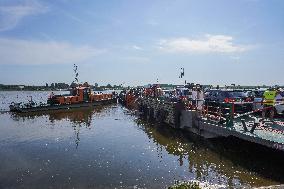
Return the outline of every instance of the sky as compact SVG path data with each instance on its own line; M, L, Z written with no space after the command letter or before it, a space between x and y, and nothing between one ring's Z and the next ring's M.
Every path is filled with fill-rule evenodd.
M61 82L70 83L74 80L73 65L78 65L79 81L102 85L111 84L130 86L152 83L164 83L181 84L185 81L195 83L229 85L233 83L243 85L284 85L284 0L278 0L146 0L91 0L0 0L0 83L8 84L42 85L46 83ZM180 68L185 68L185 78L179 79Z

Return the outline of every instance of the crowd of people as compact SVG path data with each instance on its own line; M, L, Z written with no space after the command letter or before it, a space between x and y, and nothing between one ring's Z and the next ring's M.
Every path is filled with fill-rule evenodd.
M156 85L152 85L146 88L143 87L139 88L134 88L127 91L122 91L119 95L119 101L128 107L132 107L136 105L139 101L139 99L146 98L155 98L161 100L172 102L176 102L183 103L185 108L188 109L204 110L205 102L208 89L204 89L201 85L189 85L178 87L174 89L162 89L157 83ZM283 106L283 110L280 110L280 113L283 113L284 109L284 101L283 90L278 88L271 88L264 90L261 96L261 102L257 102L261 104L259 112L262 112L263 117L267 116L273 118L275 113L279 113L277 112L275 107ZM252 95L250 100L252 104L256 102L253 102L254 96Z
M133 106L139 99L146 98L157 98L158 100L162 100L172 102L183 102L186 106L188 108L196 108L201 110L204 103L204 93L202 88L200 85L196 86L188 87L178 87L174 89L168 90L170 89L163 89L158 85L153 85L147 88L134 88L127 91L122 91L119 95L119 101L125 105L129 107Z

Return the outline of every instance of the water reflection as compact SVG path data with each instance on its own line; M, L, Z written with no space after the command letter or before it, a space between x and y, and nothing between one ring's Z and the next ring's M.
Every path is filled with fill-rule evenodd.
M19 113L11 113L11 118L15 121L23 121L36 119L42 117L47 117L50 122L54 124L57 121L62 121L62 120L71 122L75 133L75 141L76 147L77 149L80 142L80 128L83 127L90 129L91 129L92 125L92 116L95 114L99 114L104 110L108 108L108 106L98 106L96 107L88 107L73 109L68 110L48 111L41 112Z
M14 178L21 178L24 171L29 171L38 176L28 178L20 183L23 188L29 188L31 183L40 188L41 184L45 183L46 188L62 186L62 188L87 188L94 185L98 188L132 187L134 186L150 188L164 188L176 180L189 180L194 179L235 188L241 186L257 186L277 184L284 182L283 156L278 156L269 151L254 149L249 144L243 144L239 141L227 140L204 140L195 135L187 134L162 125L150 124L132 115L129 111L118 105L100 107L77 109L65 111L19 114L2 114L1 121L0 146L0 162L4 161L3 168L0 167L0 182L5 181L3 186L16 186ZM5 139L5 134L10 136Z
M225 138L206 140L193 134L177 131L162 125L149 124L138 118L136 121L140 127L156 145L156 149L159 153L158 158L163 159L162 152L164 149L171 155L177 156L179 164L179 166L183 166L186 162L188 166L188 171L194 174L196 180L220 184L226 181L228 186L244 186L248 185L259 186L283 183L284 181L284 159L283 161L284 154L281 152L274 151L261 146L231 138L225 139Z

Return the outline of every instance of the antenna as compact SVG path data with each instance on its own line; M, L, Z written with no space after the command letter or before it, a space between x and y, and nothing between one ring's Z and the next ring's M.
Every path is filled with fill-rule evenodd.
M183 78L185 74L184 72L184 68L181 68L181 70L179 78Z
M78 67L75 63L73 67L75 68L73 68L75 75L75 83L76 81L78 85L79 84L78 79L78 74L79 76L77 69L78 71Z
M184 68L179 68L181 69L179 77L180 78L182 79L185 75L185 73ZM186 85L186 81L185 79L185 83Z

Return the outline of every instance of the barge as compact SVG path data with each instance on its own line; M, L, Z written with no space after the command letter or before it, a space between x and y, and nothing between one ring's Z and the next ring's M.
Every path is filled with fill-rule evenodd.
M113 94L104 94L100 93L98 94L94 94L89 86L84 86L80 85L80 86L74 88L70 90L70 94L68 95L55 95L51 93L47 101L47 103L43 103L37 104L31 99L28 103L13 103L13 101L9 107L11 112L25 113L32 112L51 111L72 109L76 108L89 107L103 105L107 104L116 103L117 100L115 95Z
M143 92L130 91L125 93L125 95L120 95L121 101L126 103L123 104L130 109L135 110L139 116L146 118L148 120L158 122L180 130L188 131L204 138L233 137L256 144L280 151L284 152L284 121L282 118L278 119L264 119L255 114L255 111L248 112L240 114L236 114L235 109L236 103L232 102L222 103L222 105L215 111L210 112L208 106L200 109L192 107L190 100L187 106L182 100L174 101L165 100L161 97L154 94L145 96ZM157 91L151 90L157 93Z

